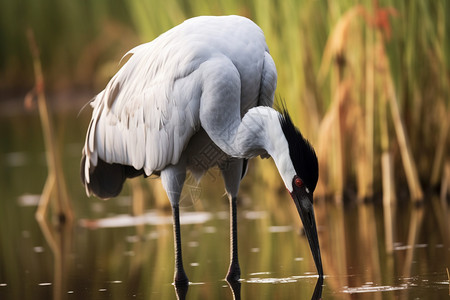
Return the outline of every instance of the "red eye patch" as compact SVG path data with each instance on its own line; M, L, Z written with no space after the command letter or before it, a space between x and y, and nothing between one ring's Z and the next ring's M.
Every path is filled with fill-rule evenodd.
M301 187L303 186L303 182L300 178L296 177L298 178L295 178L294 182L297 187Z

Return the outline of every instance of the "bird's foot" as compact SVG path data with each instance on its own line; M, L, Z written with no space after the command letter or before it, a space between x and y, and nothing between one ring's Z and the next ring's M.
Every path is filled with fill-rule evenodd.
M180 286L189 285L189 280L185 272L184 271L180 271L176 270L174 276L174 285L176 286Z
M233 263L233 261L230 265L228 272L226 276L226 281L228 282L239 281L241 272L240 269L239 264L237 263Z

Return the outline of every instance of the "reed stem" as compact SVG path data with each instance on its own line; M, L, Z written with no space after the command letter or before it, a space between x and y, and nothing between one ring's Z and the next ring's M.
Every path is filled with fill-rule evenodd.
M32 56L36 82L35 87L35 92L37 97L38 107L44 138L46 151L46 158L48 169L48 175L47 179L36 214L36 217L39 221L45 219L46 214L49 201L52 195L56 197L56 201L54 202L55 208L59 222L73 221L73 213L70 204L67 190L62 169L60 155L56 145L51 117L49 113L44 90L45 88L44 80L38 47L31 28L27 33L28 40Z

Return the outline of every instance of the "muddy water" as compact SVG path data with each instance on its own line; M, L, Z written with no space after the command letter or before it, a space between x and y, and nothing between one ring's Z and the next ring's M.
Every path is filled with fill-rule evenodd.
M74 113L64 111L54 120L58 125L56 132L63 149L63 163L70 198L76 217L74 223L63 227L36 223L34 215L47 174L44 149L39 120L36 114L22 114L2 115L0 119L0 221L0 299L178 299L173 284L173 239L170 213L163 209L156 209L157 179L153 179L150 189L147 181L139 181L127 186L120 197L106 201L87 198L80 184L78 169L84 132L88 121L86 116L76 118ZM186 189L181 212L183 255L185 268L191 282L185 299L263 299L311 299L317 280L316 271L306 238L302 234L300 220L287 193L269 190L265 185L259 184L254 163L242 185L238 216L239 251L242 279L239 287L231 287L224 280L229 261L229 227L228 204L223 194L223 184L216 171L209 173L199 187L193 183ZM381 203L342 206L317 198L315 208L325 276L323 290L323 299L445 299L449 297L449 284L446 269L450 267L449 222L449 208L437 199L429 199L421 209L410 206L407 201L399 203L392 220L393 228L386 228ZM139 185L146 196L143 208L138 209L131 195ZM393 240L386 240L387 232L392 233Z

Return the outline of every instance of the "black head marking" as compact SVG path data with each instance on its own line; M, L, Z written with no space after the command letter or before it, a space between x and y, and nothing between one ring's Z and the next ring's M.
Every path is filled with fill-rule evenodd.
M289 146L289 153L296 173L303 181L306 187L312 192L314 191L318 180L318 161L314 150L310 143L303 137L301 133L294 125L288 113L285 109L282 109L279 120L284 134Z

